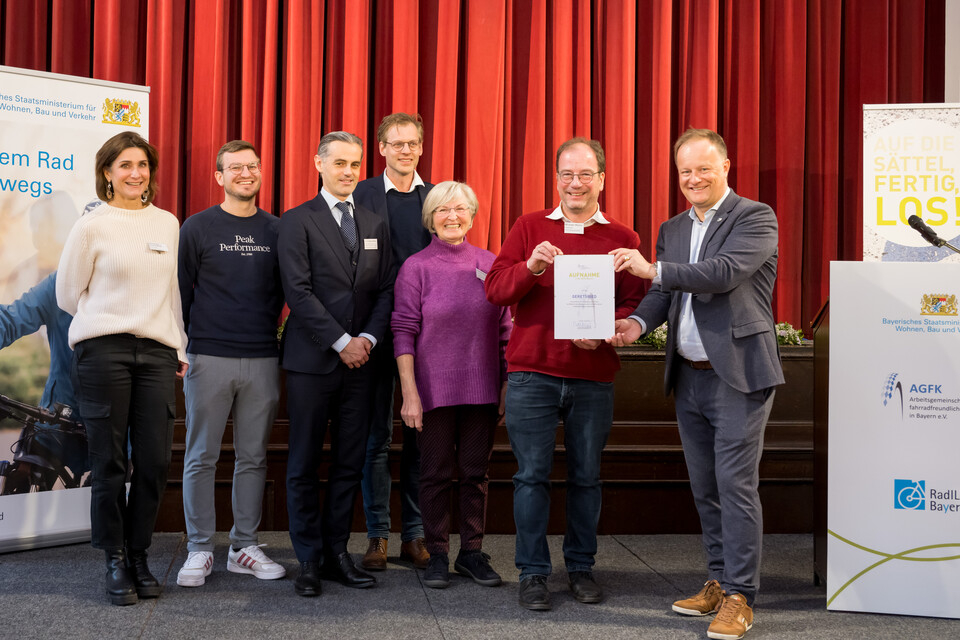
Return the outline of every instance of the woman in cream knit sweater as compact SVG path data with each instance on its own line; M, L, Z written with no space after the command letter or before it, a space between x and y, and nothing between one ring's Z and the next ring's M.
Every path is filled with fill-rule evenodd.
M80 218L70 233L60 261L56 286L58 306L74 316L69 331L69 344L74 350L74 370L78 383L79 412L87 430L92 474L91 521L93 546L105 551L107 559L106 591L113 604L124 605L160 595L160 585L148 568L146 558L169 466L175 410L175 378L186 373L185 339L177 279L179 225L175 216L152 205L156 192L157 150L136 133L127 131L110 138L96 154L96 193L105 203ZM125 490L128 441L133 467L129 497Z

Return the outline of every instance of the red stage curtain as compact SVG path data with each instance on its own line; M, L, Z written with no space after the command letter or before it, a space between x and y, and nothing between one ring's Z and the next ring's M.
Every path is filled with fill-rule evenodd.
M180 114L184 111L186 87L184 81L186 70L185 42L188 20L186 0L171 0L167 2L149 4L146 23L146 50L154 54L147 57L145 83L151 87L149 119L150 140L158 149L161 165L157 178L159 190L157 205L177 213L182 219L186 217L183 195L185 191L182 169L186 164L187 154L183 145L186 117L171 117L167 114ZM195 213L199 208L188 210Z
M265 170L260 206L278 213L316 194L318 179L312 160L321 133L340 128L365 139L364 177L383 170L375 135L381 117L395 110L420 112L427 133L420 172L428 180L464 179L475 189L482 204L469 240L496 252L513 222L524 212L556 205L553 153L561 141L577 134L599 138L607 153L606 187L600 204L612 217L638 230L644 254L651 254L660 222L686 208L672 167L672 141L688 126L716 128L727 140L732 163L731 184L742 195L770 203L780 218L780 269L774 304L775 318L806 326L826 297L829 260L859 258L862 245L861 200L862 104L943 101L944 0L548 0L539 3L516 0L138 0L0 0L0 64L151 86L150 132L161 153L159 204L183 218L220 200L213 174L215 152L227 139L244 138L259 146Z

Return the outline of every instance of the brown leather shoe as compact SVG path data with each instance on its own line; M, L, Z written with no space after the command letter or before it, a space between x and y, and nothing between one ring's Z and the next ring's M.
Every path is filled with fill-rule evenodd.
M381 571L386 569L387 561L387 550L388 540L384 538L375 538L369 538L369 546L361 562L362 568L371 571Z
M422 537L402 543L401 548L400 559L413 563L414 567L420 569L426 569L430 559L430 555L425 546L425 541Z

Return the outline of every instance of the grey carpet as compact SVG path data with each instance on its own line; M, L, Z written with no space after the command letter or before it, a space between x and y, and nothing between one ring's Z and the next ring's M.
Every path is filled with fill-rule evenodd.
M111 607L103 593L103 554L83 544L0 555L0 638L42 639L131 638L157 639L336 638L458 639L501 638L512 640L567 638L635 639L705 639L709 618L686 618L670 612L671 601L698 591L704 579L697 536L602 536L600 542L595 575L608 596L600 605L580 605L567 590L559 536L550 537L551 554L562 565L548 580L555 604L551 612L528 612L517 605L517 572L513 565L513 536L488 536L484 547L506 583L498 588L483 588L454 573L451 587L439 591L422 586L419 573L398 562L399 536L390 538L391 563L386 571L377 573L378 587L356 591L327 581L321 598L297 598L291 586L298 564L286 532L261 533L268 554L288 569L287 579L266 581L226 572L226 534L218 534L215 569L203 587L191 589L176 586L176 574L187 554L182 534L156 534L151 552L151 567L165 585L163 596L128 607ZM812 585L812 537L808 535L768 535L765 539L761 592L757 600L755 626L745 637L752 639L960 638L960 620L826 612L824 588ZM366 548L365 536L354 534L349 550L360 555ZM456 556L456 537L450 560Z

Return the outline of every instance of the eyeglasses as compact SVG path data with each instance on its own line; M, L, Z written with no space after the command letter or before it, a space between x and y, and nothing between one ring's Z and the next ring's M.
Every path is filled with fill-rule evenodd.
M385 144L390 147L397 152L401 152L405 146L408 146L410 151L415 153L419 149L422 144L418 141L396 141L394 142L386 142Z
M455 207L440 207L434 210L434 214L440 215L442 216L447 215L452 212L458 215L463 215L468 213L471 211L469 207L463 205L459 205Z
M226 170L235 175L240 175L245 167L251 174L258 174L261 169L261 164L259 161L246 164L242 164L238 163L227 166Z
M567 171L557 173L559 181L563 184L569 184L573 181L574 177L578 178L581 184L586 185L591 184L595 176L602 172L585 172L575 173Z

